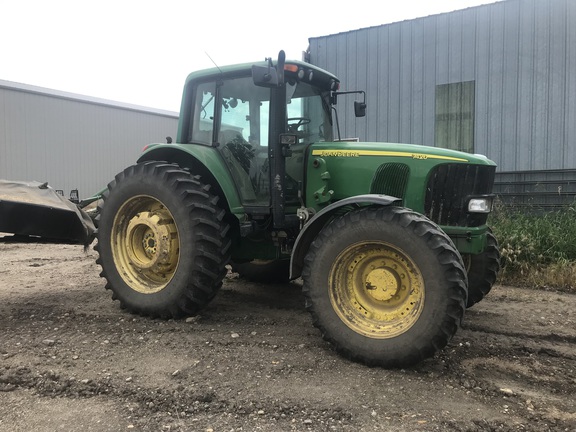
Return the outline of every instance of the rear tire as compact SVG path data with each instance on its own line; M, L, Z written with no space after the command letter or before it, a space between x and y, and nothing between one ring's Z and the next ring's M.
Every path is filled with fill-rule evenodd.
M491 232L487 232L487 245L486 249L482 254L476 255L470 255L467 259L469 260L468 273L468 298L466 307L468 308L481 301L491 290L496 281L499 272L501 267L501 257L497 240Z
M229 227L224 221L225 211L218 206L218 198L210 193L210 187L201 183L199 178L182 169L178 165L159 162L145 162L128 168L116 176L104 194L98 222L98 243L95 248L99 254L98 262L102 268L101 276L107 279L106 288L113 292L112 298L120 301L121 307L138 314L168 318L194 314L206 306L222 285L230 250Z
M240 277L253 282L262 283L285 283L289 281L290 261L289 259L280 259L267 261L261 260L256 260L245 263L232 263L232 270L238 273Z
M302 276L307 309L311 312L314 324L339 353L350 359L370 365L389 367L403 367L415 364L432 355L447 344L459 327L463 318L467 293L467 280L461 257L448 236L426 217L405 209L396 207L366 208L350 212L334 220L322 229L312 244L306 257Z

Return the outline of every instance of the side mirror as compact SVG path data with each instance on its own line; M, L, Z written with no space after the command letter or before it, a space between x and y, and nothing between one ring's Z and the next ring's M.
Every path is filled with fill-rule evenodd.
M363 94L363 102L355 101L354 104L355 117L364 117L366 114L366 95L364 91L349 91L345 92L331 92L331 103L336 106L337 100L337 95L354 94Z
M284 84L284 75L285 53L282 49L278 55L277 67L274 67L271 58L267 58L268 64L267 66L262 66L252 65L252 75L253 81L256 86L269 87L277 87Z
M252 65L252 75L253 81L256 86L269 87L277 87L279 82L277 72L275 68L269 66L260 66Z
M364 117L366 114L366 108L367 106L365 102L354 101L354 106L355 116L358 117Z

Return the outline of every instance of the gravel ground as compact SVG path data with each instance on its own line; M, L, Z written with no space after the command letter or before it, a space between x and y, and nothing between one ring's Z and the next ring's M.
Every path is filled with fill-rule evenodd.
M576 431L576 295L499 286L482 302L467 311L464 325L446 349L418 366L403 370L371 368L342 359L323 341L304 308L299 282L268 286L246 282L230 272L220 293L200 316L177 321L154 320L130 315L113 302L95 263L96 253L75 245L17 244L0 241L0 431L299 431Z

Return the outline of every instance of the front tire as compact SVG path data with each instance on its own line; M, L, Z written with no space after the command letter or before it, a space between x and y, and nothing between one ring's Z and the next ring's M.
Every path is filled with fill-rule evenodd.
M334 220L321 230L306 256L302 275L307 308L312 314L314 324L335 349L347 358L367 364L388 367L404 367L420 362L445 346L460 326L464 314L467 292L467 280L461 257L448 236L427 218L406 209L395 207L367 208L350 212Z
M501 256L496 238L491 232L487 232L487 246L484 252L478 255L471 255L466 258L468 265L468 282L469 280L468 293L467 308L471 307L482 300L491 290L496 281L499 272L501 267Z
M194 314L207 305L221 287L229 257L230 241L228 237L229 225L224 221L225 211L217 205L218 198L210 193L210 187L201 183L199 178L182 169L178 165L159 162L145 162L128 168L116 176L104 194L98 222L98 242L96 248L99 254L98 262L102 268L101 276L107 279L106 288L113 292L112 298L120 301L121 307L137 314L173 318Z

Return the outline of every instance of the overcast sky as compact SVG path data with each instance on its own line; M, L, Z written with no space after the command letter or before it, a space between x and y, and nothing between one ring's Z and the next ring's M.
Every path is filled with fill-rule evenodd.
M308 38L321 36L471 7L497 0L354 0L350 2L309 0L289 2L242 0L97 0L0 0L0 79L139 105L175 111L179 110L182 85L189 71L214 66L207 54L219 65L262 60L266 57L276 58L279 49L285 49L288 58L301 59L301 52L308 47Z

